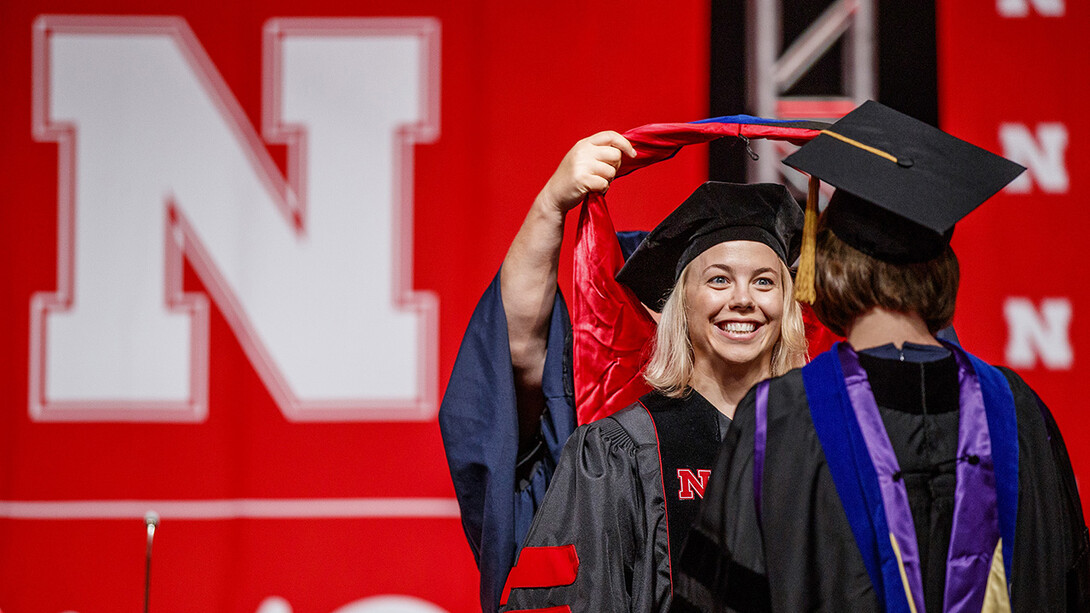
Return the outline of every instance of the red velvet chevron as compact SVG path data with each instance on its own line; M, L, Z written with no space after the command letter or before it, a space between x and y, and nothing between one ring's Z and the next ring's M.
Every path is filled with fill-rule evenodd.
M574 545L546 547L524 547L519 554L517 563L511 570L501 595L500 606L506 604L512 589L525 588L557 587L572 584L577 577L579 565L578 556ZM552 611L556 609L562 610L566 607L547 609L535 609L535 611Z

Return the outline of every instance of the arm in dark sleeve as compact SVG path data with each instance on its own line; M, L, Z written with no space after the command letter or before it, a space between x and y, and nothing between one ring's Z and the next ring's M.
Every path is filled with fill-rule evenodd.
M1019 498L1012 573L1011 599L1014 611L1060 610L1075 611L1090 611L1090 544L1074 475L1064 440L1050 411L1034 391L1012 370L1000 367L1014 396L1018 425Z
M574 428L575 418L571 397L570 344L571 325L562 297L557 292L548 335L548 350L542 384L546 408L542 418L538 443L520 457L518 410L506 323L497 275L478 303L464 337L439 412L439 421L448 462L461 511L463 527L481 573L481 604L484 611L496 611L504 581L544 493L563 444Z
M578 428L567 443L548 490L505 589L507 611L569 606L572 611L662 611L669 594L668 557L665 539L656 539L656 530L664 519L657 451L636 446L611 417ZM543 558L553 559L549 572L541 572ZM557 558L559 552L571 552Z
M1075 478L1066 447L1059 429L1051 413L1035 393L1037 404L1043 418L1050 443L1052 458L1060 478L1066 513L1068 537L1071 545L1071 561L1067 564L1066 587L1068 611L1090 611L1090 534L1085 523L1083 511Z

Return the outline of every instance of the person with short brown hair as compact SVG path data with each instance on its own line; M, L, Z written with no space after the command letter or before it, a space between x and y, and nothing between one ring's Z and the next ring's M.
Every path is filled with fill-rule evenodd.
M814 311L830 330L842 337L855 319L875 307L895 312L915 312L920 314L930 334L934 335L952 324L960 276L958 259L948 244L937 257L923 262L897 265L870 256L850 246L832 231L826 217L818 225L815 286L821 299L813 304Z
M817 227L813 309L824 324L847 338L800 369L756 385L738 407L681 558L672 611L1024 611L1090 611L1090 543L1070 462L1059 430L1045 404L1014 371L987 364L955 344L939 342L934 333L952 318L958 283L957 260L949 246L955 223L1016 177L1024 168L878 104L868 101L784 161L837 188Z

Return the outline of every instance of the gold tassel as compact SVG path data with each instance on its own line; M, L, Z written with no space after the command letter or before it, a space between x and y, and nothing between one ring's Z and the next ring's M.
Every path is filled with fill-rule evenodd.
M812 304L816 298L815 287L816 229L818 217L818 201L820 180L812 175L809 180L808 193L799 266L795 277L794 294L795 299L801 302Z

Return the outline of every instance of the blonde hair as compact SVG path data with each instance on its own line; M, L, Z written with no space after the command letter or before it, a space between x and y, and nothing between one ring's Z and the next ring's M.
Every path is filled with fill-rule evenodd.
M689 277L690 264L683 271L671 291L662 311L653 345L651 357L644 371L644 380L662 394L672 397L681 397L687 394L691 387L693 372L694 356L687 325L687 307L684 289ZM793 280L787 267L781 260L780 267L783 295L783 313L780 324L780 336L773 348L770 367L772 377L781 375L794 368L804 365L807 357L807 342L800 304L793 297Z

